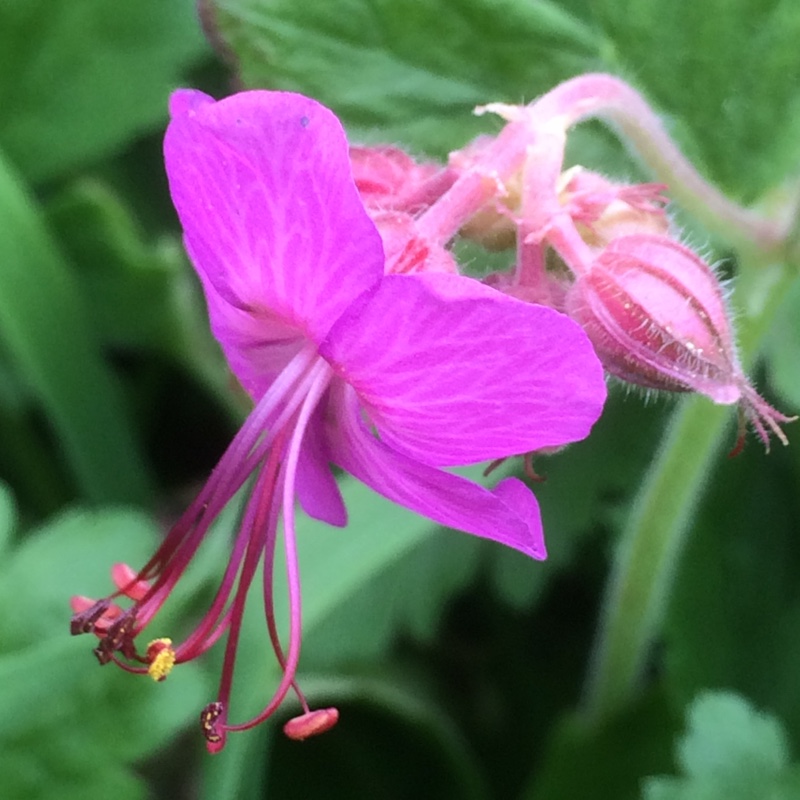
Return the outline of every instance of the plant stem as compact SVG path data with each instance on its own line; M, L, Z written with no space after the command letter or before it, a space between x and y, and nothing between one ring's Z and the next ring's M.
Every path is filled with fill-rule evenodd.
M729 410L700 398L687 398L675 413L659 450L646 475L635 499L615 555L603 605L594 656L588 678L584 711L590 724L599 724L623 708L635 692L652 645L658 635L669 601L677 565L712 464L722 446ZM795 273L781 267L752 269L742 271L749 295L760 282L766 286L752 315L741 320L740 345L744 365L753 361L768 330L776 307L785 295Z

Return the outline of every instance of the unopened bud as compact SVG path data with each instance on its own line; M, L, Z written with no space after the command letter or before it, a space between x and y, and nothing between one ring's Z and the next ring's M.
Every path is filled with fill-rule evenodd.
M653 183L628 185L615 183L596 173L576 165L562 174L558 191L560 203L573 219L580 234L589 246L596 249L603 248L617 238L636 234L667 235L669 228L669 220L664 210L668 200L663 193L667 187L662 184Z
M385 270L387 274L410 274L424 272L442 272L457 274L457 267L454 258L446 248L439 244L424 239L417 231L414 218L408 213L396 211L378 211L372 213L372 218L381 236L385 257Z
M625 381L652 389L699 392L722 404L741 403L742 412L753 424L762 440L768 447L768 437L764 424L782 441L787 441L778 423L791 420L769 406L749 384L738 361L722 288L712 269L689 249L665 237L646 235L632 235L617 238L597 256L587 271L577 277L566 298L566 312L584 328L606 370Z
M400 148L388 146L365 147L353 146L349 151L352 170L357 189L368 211L377 210L401 210L414 214L429 205L451 185L453 178L449 171L432 162L418 162Z

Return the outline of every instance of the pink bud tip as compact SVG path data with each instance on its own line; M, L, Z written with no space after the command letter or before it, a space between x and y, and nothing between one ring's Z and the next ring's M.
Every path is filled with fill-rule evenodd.
M330 708L311 711L291 719L284 725L283 730L287 737L294 740L301 741L307 738L324 733L334 727L338 721L339 715L338 709L332 707Z

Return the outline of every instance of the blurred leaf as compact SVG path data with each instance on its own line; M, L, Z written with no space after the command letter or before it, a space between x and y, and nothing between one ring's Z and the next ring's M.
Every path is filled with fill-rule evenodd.
M712 180L750 200L800 165L800 48L796 47L800 31L800 5L791 0L711 0L699 4L690 0L600 0L592 5L598 20L613 44L615 70L631 76L650 98L678 123L676 133L690 156L703 166Z
M167 356L212 391L225 407L233 408L229 372L219 347L210 332L204 298L178 237L164 237L154 243L147 239L132 211L111 188L98 180L84 178L71 185L48 205L48 219L72 261L78 268L82 289L94 314L94 327L105 346L118 350Z
M54 797L107 798L112 791L121 798L145 798L145 787L127 766L162 748L196 713L207 693L206 680L196 665L186 665L165 685L134 677L111 666L101 669L92 654L93 638L90 634L73 640L68 634L70 594L83 593L96 597L109 589L108 567L116 560L139 560L156 545L156 528L143 515L122 511L85 512L72 511L57 518L26 539L5 557L0 568L0 608L15 610L0 617L0 706L5 711L0 718L0 772L3 776L4 797L48 799Z
M789 757L786 735L778 721L773 717L756 711L740 697L732 693L703 693L693 702L688 715L689 728L677 747L677 761L686 778L653 777L644 782L644 796L646 800L775 800L791 800L797 797L800 784L797 771L787 772Z
M411 550L387 564L336 605L330 606L317 624L311 630L304 646L303 668L315 670L350 662L362 663L379 658L398 635L405 634L426 641L433 635L445 603L475 575L481 553L487 552L478 539L451 531L438 529L428 522L429 536Z
M800 409L800 281L796 281L781 306L771 327L764 349L764 353L771 384L786 402L790 403L795 410Z
M674 586L665 629L665 668L671 691L685 704L708 686L722 686L740 692L762 707L780 709L783 720L794 737L800 735L800 697L797 692L797 665L800 661L800 590L796 578L800 563L797 532L800 527L800 505L797 492L798 474L792 451L778 448L767 458L753 445L737 458L720 463L687 545Z
M0 564L0 608L14 608L14 598L30 596L36 603L36 614L8 614L0 616L0 652L8 652L66 634L69 627L69 599L74 594L102 597L114 588L110 578L110 566L119 561L132 564L144 564L155 548L158 537L157 527L143 514L125 510L106 510L96 511L70 510L59 515L36 531L29 533L13 551L12 557ZM91 643L90 637L82 637L85 646Z
M492 575L495 590L500 598L518 608L529 607L537 601L550 581L571 564L584 538L594 535L606 528L614 528L619 517L624 511L652 455L654 436L663 425L668 407L666 403L647 403L633 392L618 387L611 395L588 440L574 444L555 456L537 458L535 466L547 480L532 486L541 506L548 553L547 562L539 564L507 548L494 548L492 552Z
M442 156L487 128L487 120L479 121L471 113L476 105L498 100L518 102L523 98L531 99L559 81L597 64L599 44L594 30L549 0L429 0L423 4L415 0L311 0L300 5L291 0L216 0L217 14L223 35L238 58L241 76L247 86L276 87L304 92L331 106L342 117L354 139L396 141Z
M135 137L166 120L168 94L179 81L180 74L203 55L204 48L197 23L193 21L192 4L184 0L140 0L136 3L118 3L113 0L73 0L55 3L50 0L5 0L0 7L0 128L0 145L28 178L35 181L51 179L86 162L104 157Z
M2 556L8 546L16 524L16 507L10 489L0 481L0 556Z
M91 330L86 309L67 264L62 259L27 194L4 163L0 161L0 340L19 374L49 418L83 494L93 501L141 501L149 493L148 478L113 377L103 362Z
M641 776L666 768L669 761L669 749L676 724L671 708L662 693L658 692L642 698L624 713L599 729L588 728L577 714L568 716L554 729L541 763L535 765L528 789L520 795L521 800L574 800L578 798L625 800L637 798Z
M476 800L490 796L475 756L452 721L417 681L384 675L380 676L348 675L304 680L304 686L320 703L340 708L342 722L330 734L300 745L283 737L277 726L272 726L267 787L272 795L288 800L312 797L320 790L319 775L325 775L325 798L379 797L386 800L437 800L443 797Z

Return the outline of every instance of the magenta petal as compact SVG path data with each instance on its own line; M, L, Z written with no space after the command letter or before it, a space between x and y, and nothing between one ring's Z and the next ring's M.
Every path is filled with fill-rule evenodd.
M332 449L335 462L381 495L440 524L504 544L537 559L546 558L541 521L538 505L532 493L519 480L511 478L502 482L492 491L461 477L415 461L372 436L356 413L341 408L338 427L332 434Z
M561 445L586 437L602 410L606 395L603 371L589 340L577 324L554 310L512 299L471 279L452 275L386 276L376 293L347 313L334 325L319 351L357 391L366 412L384 442L422 462L439 465L462 465Z
M316 419L307 427L299 457L296 481L296 493L301 506L309 516L338 527L344 527L347 523L347 511L337 482L330 470L330 457L323 437L322 424Z
M229 304L262 320L275 318L319 341L353 299L376 284L383 274L383 253L379 235L363 207L352 178L345 135L335 115L313 100L291 93L256 91L240 93L216 102L197 92L179 92L172 99L173 118L166 133L164 149L171 192L195 267Z

